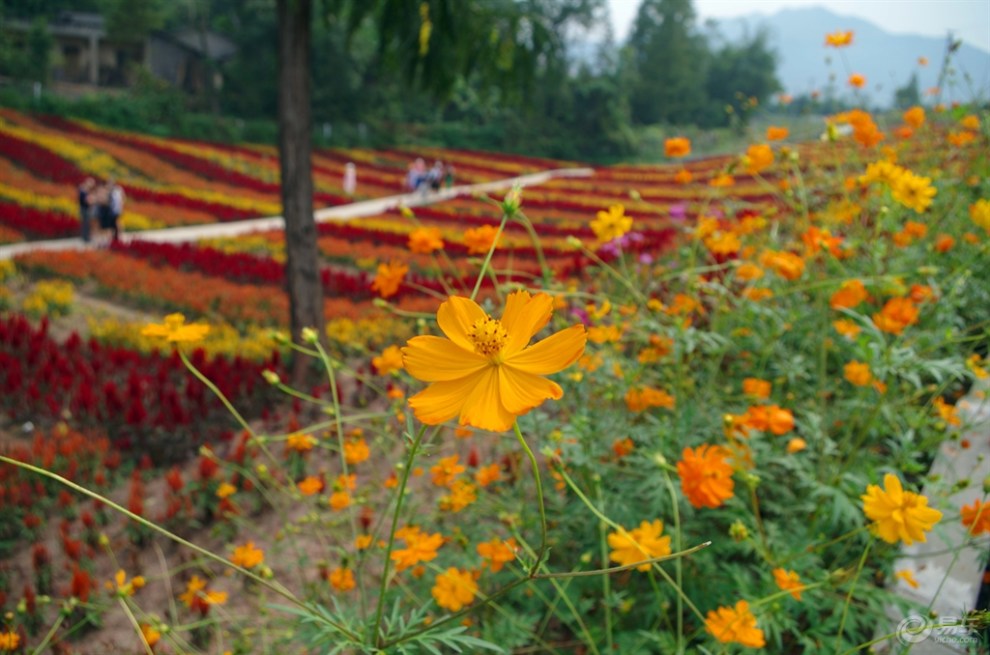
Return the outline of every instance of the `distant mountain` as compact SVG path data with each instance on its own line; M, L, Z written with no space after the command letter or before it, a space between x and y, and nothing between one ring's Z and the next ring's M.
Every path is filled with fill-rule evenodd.
M820 7L781 10L769 16L755 14L716 22L718 31L730 41L734 41L764 25L770 32L772 44L779 55L778 76L786 92L796 96L816 90L824 92L833 73L836 92L841 97L850 95L847 79L851 72L866 76L867 84L864 90L871 104L886 106L892 103L894 91L908 82L913 72L918 72L919 88L923 98L926 90L936 85L946 49L946 38L891 33L864 19L839 15ZM944 84L942 100L946 102L990 99L990 53L964 43L952 56L952 67L956 72L951 83ZM851 29L854 33L853 45L838 49L824 47L825 33ZM928 59L928 66L919 66L919 56Z

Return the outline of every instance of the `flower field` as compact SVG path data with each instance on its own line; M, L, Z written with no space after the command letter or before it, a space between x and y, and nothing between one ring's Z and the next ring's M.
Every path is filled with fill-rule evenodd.
M987 558L990 484L964 456L958 483L927 474L937 451L974 448L971 411L980 400L990 334L990 116L973 108L918 108L884 118L856 110L826 118L818 143L791 143L783 125L759 135L744 152L691 160L688 139L669 139L665 165L599 167L589 179L558 179L495 199L471 196L318 227L327 333L293 344L285 337L284 238L276 231L174 245L131 239L102 250L27 253L0 263L0 527L0 652L94 652L208 653L501 653L854 652L903 646L889 617L927 612L896 594L932 572L899 558L901 547L942 540L949 526L963 525L967 539L949 548ZM213 222L278 213L278 164L272 149L169 140L3 110L0 114L0 238L8 241L76 235L75 185L85 174L124 180L130 229ZM444 149L315 153L316 205L346 202L339 185L346 162L357 162L361 197L396 194L413 155L454 162L460 182L486 181L571 163ZM74 321L76 294L125 308L138 317ZM302 357L319 373L303 385L292 385L287 362ZM987 627L986 607L964 616L966 629ZM948 499L962 491L968 500L961 510ZM13 434L31 421L33 436Z

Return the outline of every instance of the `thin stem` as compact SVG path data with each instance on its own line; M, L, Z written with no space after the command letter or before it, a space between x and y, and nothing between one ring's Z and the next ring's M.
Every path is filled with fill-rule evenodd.
M501 221L497 230L495 236L478 273L476 281L470 297L471 300L475 300L479 291L485 274L489 269L490 263L506 224L509 217L507 213L503 213Z
M222 565L230 568L251 579L287 600L298 607L310 613L309 608L290 591L279 584L275 584L244 568L231 562L223 557L195 544L136 514L107 498L75 483L59 475L33 465L0 455L0 461L46 477L90 498L98 501L141 525ZM346 636L356 640L357 636L341 624L324 617L319 618Z
M60 612L58 617L41 642L32 652L33 655L40 655L44 653L49 643L55 635L67 616L64 612Z
M380 631L384 609L385 599L389 578L389 571L392 551L394 546L396 532L405 494L405 490L415 457L426 431L426 427L424 424L418 431L411 445L399 485L387 547L384 556L384 562L372 633L373 637L379 648L384 648Z
M149 655L154 655L153 651L145 638L140 626L136 618L124 599L118 596L118 601L128 619L138 636L146 654Z
M602 578L602 588L605 619L606 647L609 653L613 652L614 647L613 636L612 614L610 601L611 595L611 577L605 574ZM599 543L600 555L603 565L609 563L608 554L607 533L606 526L603 522L599 522ZM596 495L599 503L604 505L600 479L596 479Z
M535 559L529 570L529 577L533 577L538 570L546 552L548 532L542 482L538 463L535 456L522 435L517 421L513 424L514 433L530 462L533 471L536 489L541 529L540 545L536 553Z
M864 567L867 556L871 549L874 542L874 538L871 538L863 552L858 564L857 569L845 601L838 631L835 643L835 651L839 654L846 621L853 593L855 592L856 586L860 575Z
M668 492L670 496L674 522L674 552L680 552L682 548L682 536L681 532L678 499L670 473L664 468L663 473ZM684 653L683 614L683 605L682 598L678 594L676 619L677 629L677 653ZM675 562L675 579L678 588L682 588L683 576L683 567L680 557Z

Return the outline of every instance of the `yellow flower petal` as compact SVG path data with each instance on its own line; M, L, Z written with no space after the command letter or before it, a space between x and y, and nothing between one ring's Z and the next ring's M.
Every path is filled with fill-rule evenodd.
M465 377L476 373L489 364L489 359L473 351L465 350L450 340L435 336L425 335L412 338L402 350L404 368L414 377L426 382L448 381Z
M524 348L533 336L549 322L552 313L553 299L547 294L539 294L533 298L527 291L517 291L507 296L506 305L501 321L502 325L508 333L508 338L502 350L503 357L508 357Z
M499 394L500 390L498 369L491 368L477 376L474 380L475 385L464 401L460 417L460 423L473 426L480 429L500 432L511 429L515 422L516 416L505 409L502 404ZM463 389L461 393L463 398Z
M413 410L417 418L425 424L433 425L445 422L460 414L461 410L465 403L468 388L472 388L484 373L478 373L472 376L449 381L435 382L422 391L409 398L408 404Z
M440 328L449 339L468 352L474 352L475 348L474 342L468 336L468 331L472 328L476 321L483 319L487 316L483 309L474 301L463 297L452 296L441 304L437 313L437 321Z
M558 372L574 363L582 355L587 339L587 334L583 325L578 324L560 331L507 358L504 365L520 371L537 375L546 375Z
M558 384L548 379L529 373L512 369L504 365L499 371L499 390L503 407L509 412L516 415L524 414L538 406L546 399L560 399L564 393Z

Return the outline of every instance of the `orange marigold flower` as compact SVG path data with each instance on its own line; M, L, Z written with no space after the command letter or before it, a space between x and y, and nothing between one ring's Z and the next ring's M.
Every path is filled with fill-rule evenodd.
M478 227L466 230L464 234L464 244L467 246L469 254L487 254L491 249L495 241L498 234L498 228L491 225L483 225Z
M854 360L844 365L844 378L849 382L855 386L868 386L872 380L872 373L868 364Z
M764 267L769 268L782 278L792 281L798 279L803 275L805 268L805 262L800 256L786 251L775 251L769 250L764 252L761 256L760 262Z
M322 491L324 487L324 482L320 477L311 475L297 483L297 487L304 496L309 496L314 495Z
M264 554L263 550L256 547L252 541L248 541L246 544L236 547L230 560L234 564L246 569L250 569L263 563L264 559Z
M478 485L483 488L497 481L501 480L501 467L496 463L495 463L479 468L475 473L475 480Z
M734 607L720 607L707 613L705 623L706 631L721 643L738 643L744 646L755 648L762 648L766 644L763 631L757 627L756 617L751 613L747 600L739 600Z
M752 377L743 379L742 387L744 394L763 399L768 398L771 392L772 384L768 381Z
M875 534L888 543L895 543L899 540L909 545L917 541L924 543L926 539L925 532L929 531L942 518L942 513L927 506L928 500L925 496L903 490L900 480L894 475L889 473L884 476L884 489L872 484L868 485L866 494L862 495L864 513L873 523L871 527Z
M794 599L800 601L801 599L801 590L803 585L798 574L794 570L789 571L782 568L775 568L772 572L777 586L783 591L789 591Z
M708 185L712 187L719 188L729 187L735 185L735 180L733 176L727 173L720 173L709 180Z
M754 264L748 262L742 264L735 269L735 276L742 281L753 281L762 278L764 274L763 269Z
M20 642L20 635L12 630L7 630L9 631L0 632L0 651L7 652L12 652L18 649Z
M854 34L852 30L847 30L845 31L837 31L833 33L826 34L825 41L825 46L837 48L846 47L852 44Z
M643 520L639 527L628 531L623 529L610 533L607 538L608 544L612 550L609 556L610 560L616 562L621 566L626 566L642 561L666 556L671 553L670 536L661 536L663 531L663 523L659 520L654 520L650 522ZM648 571L652 565L647 563L636 567L640 571Z
M379 374L384 376L396 371L402 370L403 366L402 352L400 347L395 345L390 345L379 355L372 358L372 365Z
M918 307L907 297L897 297L889 299L880 312L872 314L873 322L879 330L899 336L905 328L918 322Z
M971 505L966 505L961 508L961 520L963 525L968 528L971 535L976 536L985 533L990 533L990 504L983 503L980 499L976 499Z
M853 87L858 89L864 87L866 83L866 77L858 73L854 73L849 76L848 81L849 85Z
M956 244L955 238L948 234L940 233L936 238L934 245L935 251L943 254L951 250Z
M673 158L680 158L689 155L691 151L691 143L689 139L682 137L666 138L664 146L665 156Z
M376 292L383 298L389 298L397 293L403 280L408 272L409 268L407 264L396 262L390 263L380 263L377 268L377 273L371 285L371 289Z
M789 130L787 127L775 126L768 126L766 133L766 139L769 141L785 140L789 135Z
M407 246L411 252L418 254L430 254L437 250L444 249L444 243L441 236L440 229L436 227L422 227L414 230L409 234Z
M754 144L749 146L744 157L744 162L748 173L753 174L757 174L770 167L774 161L774 153L770 146L766 144Z
M458 464L459 456L455 454L451 456L440 459L438 463L430 468L433 484L437 486L448 487L458 475L466 470L464 465Z
M652 407L662 407L668 409L674 409L676 402L674 397L662 390L650 387L643 387L641 388L630 388L625 395L625 401L628 409L632 412L640 412Z
M479 543L476 547L477 552L486 562L493 573L500 571L506 563L514 561L518 545L513 537L507 540L493 539L492 541Z
M675 174L674 179L675 183L682 185L690 184L693 180L693 174L689 170L682 168Z
M356 582L353 570L349 568L337 567L330 571L327 575L327 580L336 591L344 592L352 590L356 587Z
M499 432L511 429L517 417L527 413L547 399L558 399L564 394L559 385L543 377L562 370L577 361L583 352L587 337L583 324L574 325L554 334L531 346L527 345L534 335L550 322L553 300L547 293L533 296L523 290L508 295L501 321L488 316L478 304L468 298L451 297L440 306L437 315L438 324L448 339L425 335L412 338L403 350L405 369L415 378L430 383L429 387L408 400L419 420L428 424L439 424L459 415L459 423Z
M464 607L471 604L477 591L477 584L472 574L468 571L461 571L454 567L450 567L445 572L438 575L431 593L439 606L452 612L458 612Z
M920 106L917 105L910 108L903 113L903 119L906 124L915 129L921 128L925 121L925 110Z
M682 459L676 464L683 492L692 506L696 508L706 507L717 508L734 495L734 481L732 477L733 471L727 460L729 453L725 448L717 445L703 444L696 449L685 448L682 453Z
M869 294L866 290L865 286L858 278L844 281L839 289L833 293L830 299L830 306L834 309L853 308L870 298Z

